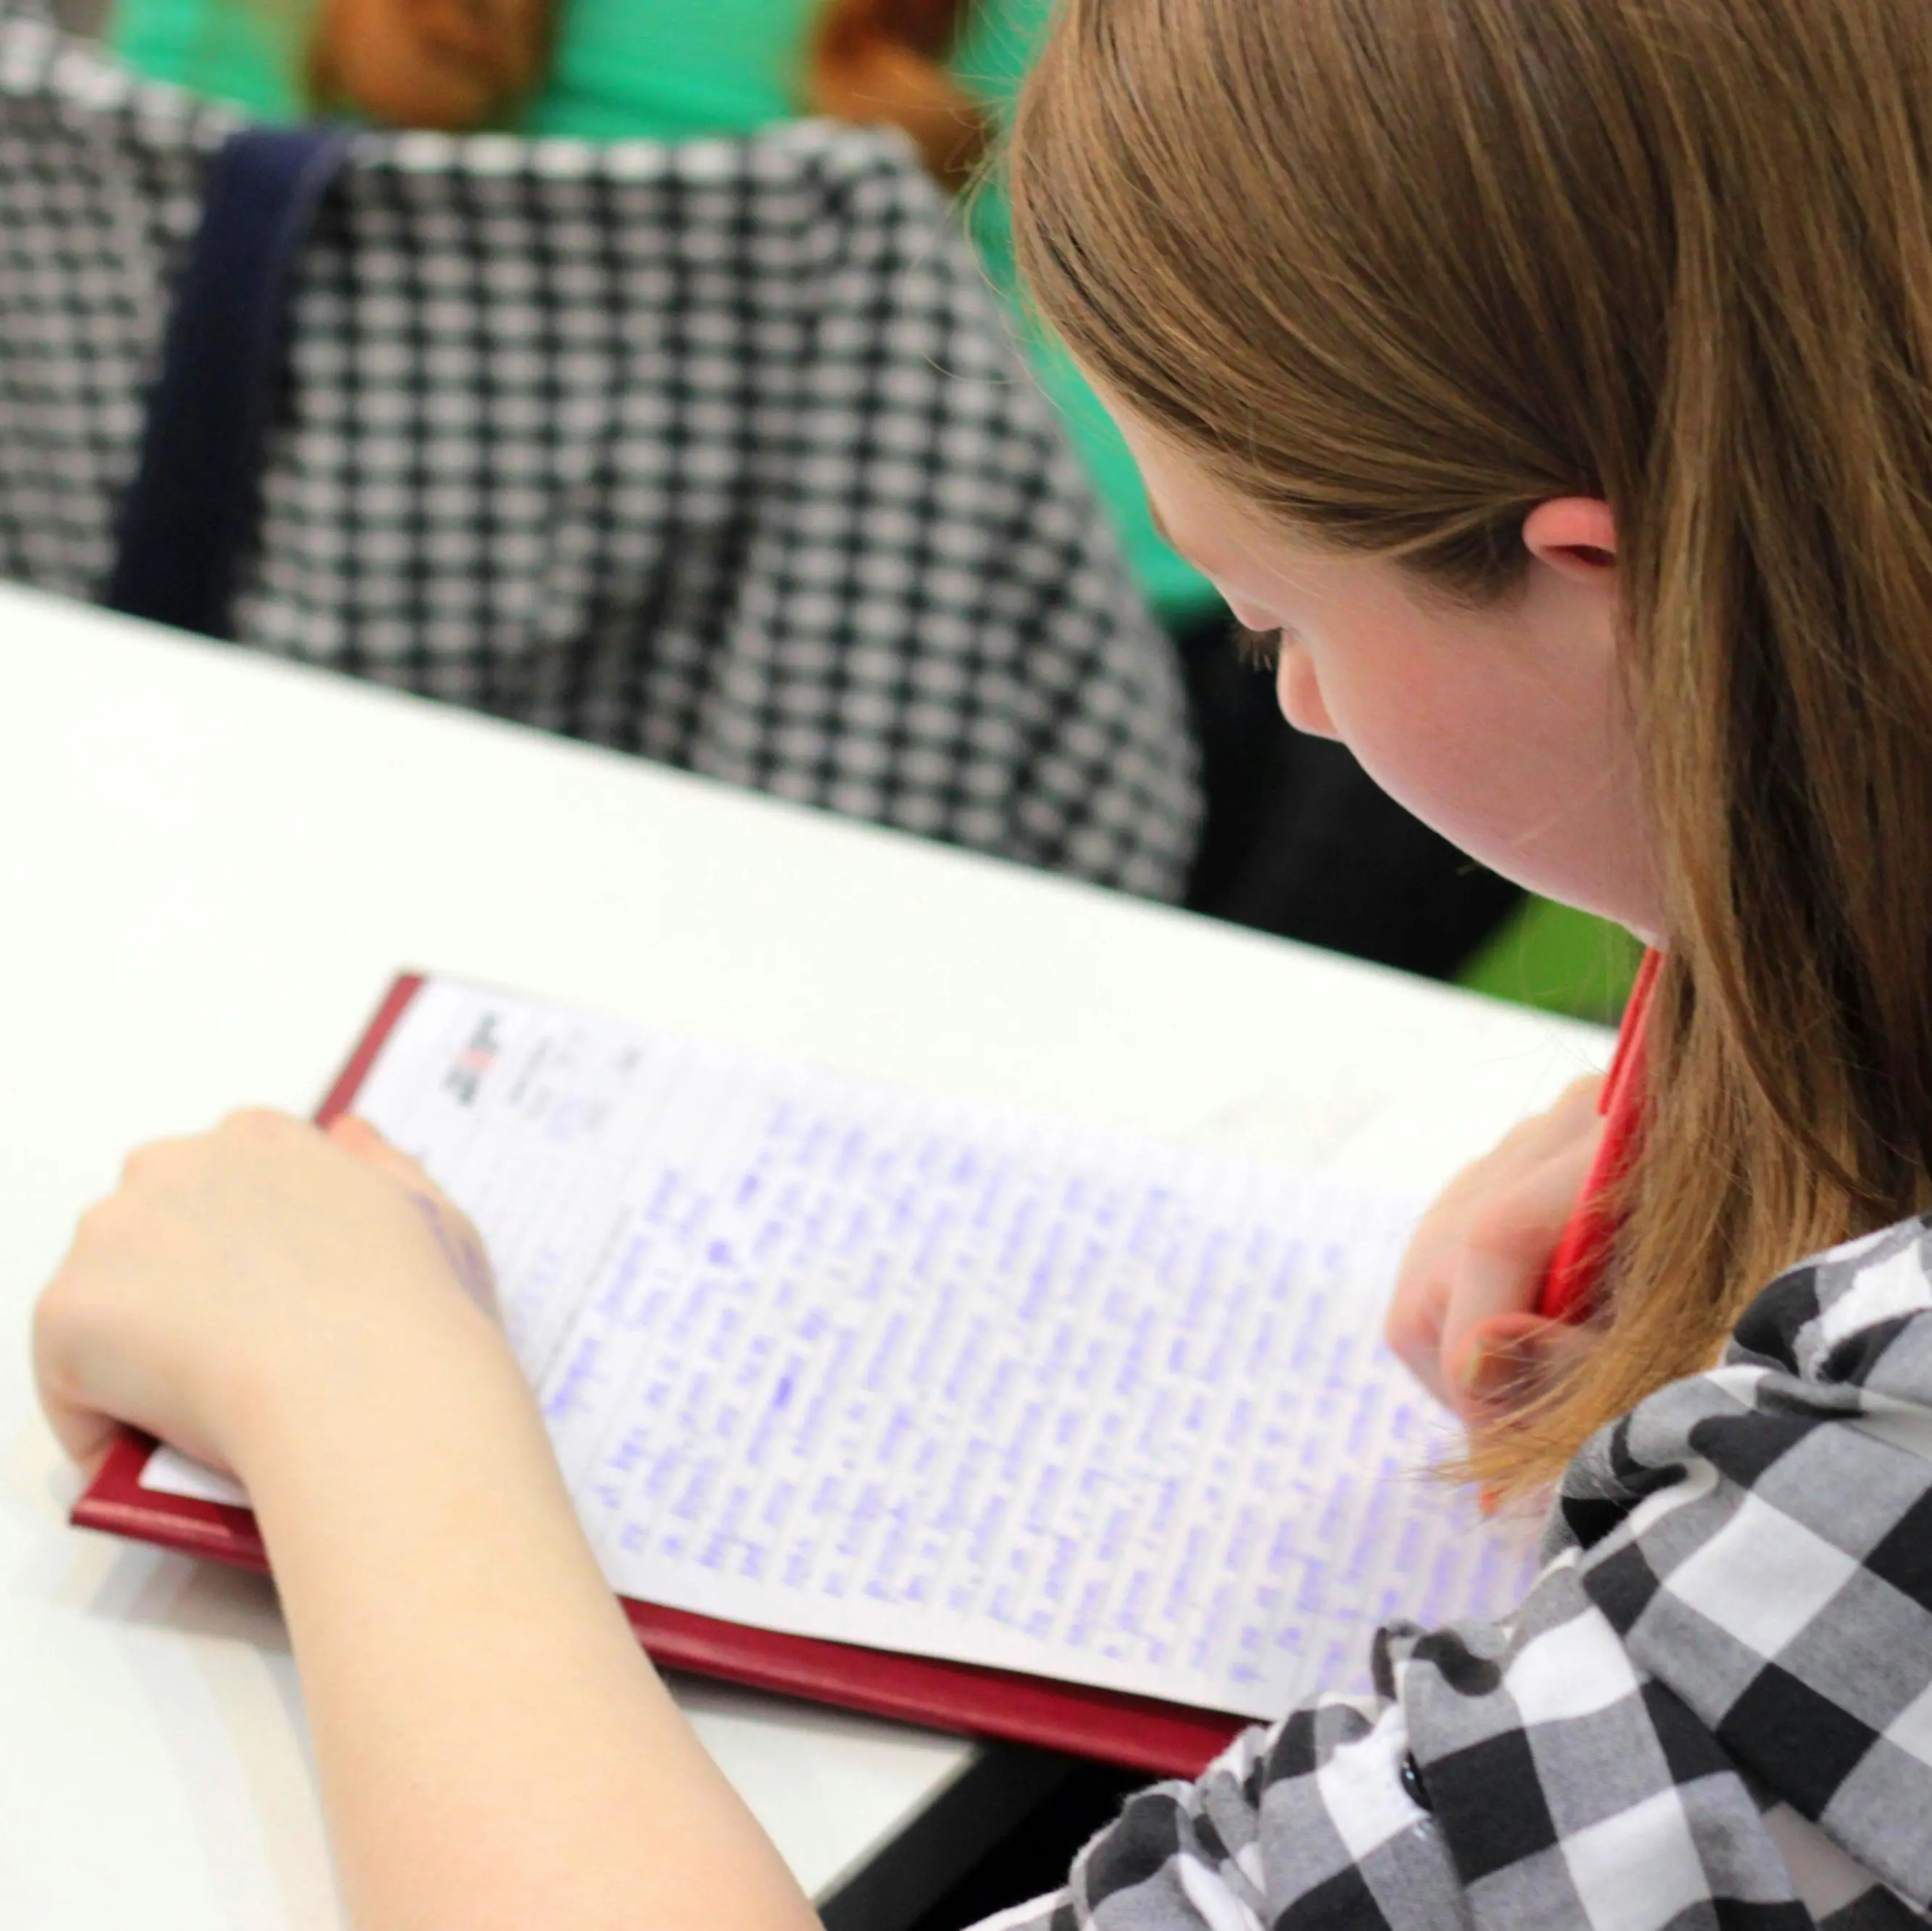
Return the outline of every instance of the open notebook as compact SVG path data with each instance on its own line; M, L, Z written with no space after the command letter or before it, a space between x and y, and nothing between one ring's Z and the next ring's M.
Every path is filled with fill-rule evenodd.
M476 1221L494 1259L509 1337L532 1383L586 1531L647 1644L665 1660L871 1708L1181 1771L1195 1770L1242 1718L1269 1718L1316 1689L1360 1687L1376 1623L1507 1611L1530 1572L1522 1544L1416 1476L1437 1444L1431 1410L1378 1342L1379 1320L1412 1210L1360 1186L668 1035L454 981L400 980L324 1110L352 1107L418 1158ZM233 1560L262 1560L242 1497L208 1473L142 1443L116 1455L76 1519Z

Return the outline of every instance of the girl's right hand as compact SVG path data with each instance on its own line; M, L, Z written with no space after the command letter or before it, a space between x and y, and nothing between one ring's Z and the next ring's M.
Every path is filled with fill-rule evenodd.
M1390 1347L1430 1392L1468 1423L1493 1413L1533 1362L1570 1340L1570 1331L1534 1312L1542 1282L1581 1193L1604 1129L1597 1106L1604 1080L1594 1075L1574 1083L1547 1112L1520 1123L1495 1149L1458 1173L1419 1222L1402 1263L1384 1329Z

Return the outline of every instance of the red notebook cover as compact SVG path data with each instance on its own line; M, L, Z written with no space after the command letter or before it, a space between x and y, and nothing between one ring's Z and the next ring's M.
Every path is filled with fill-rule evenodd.
M999 1670L781 1634L623 1598L623 1607L641 1644L661 1665L940 1729L1067 1752L1162 1775L1194 1776L1244 1727L1246 1719L1120 1692ZM155 1444L130 1433L117 1443L73 1512L73 1522L228 1565L266 1573L267 1552L250 1510L143 1488L139 1478ZM392 1032L424 981L412 974L397 979L315 1116L324 1125L348 1110Z

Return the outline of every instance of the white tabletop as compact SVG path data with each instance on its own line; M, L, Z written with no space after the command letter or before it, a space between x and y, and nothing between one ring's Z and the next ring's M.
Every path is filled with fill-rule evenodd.
M10 1931L217 1931L339 1926L292 1665L266 1584L67 1529L73 1486L34 1410L22 1338L28 1309L80 1206L112 1184L122 1153L144 1137L204 1125L244 1101L309 1107L399 966L438 969L842 1066L1428 1188L1606 1051L1604 1035L1160 909L716 787L646 764L0 588L0 896L7 1104L0 1116L0 1309L14 1341L0 1347L0 1917ZM700 1731L809 1890L822 1895L970 1771L976 1753L960 1741L733 1691L686 1689Z

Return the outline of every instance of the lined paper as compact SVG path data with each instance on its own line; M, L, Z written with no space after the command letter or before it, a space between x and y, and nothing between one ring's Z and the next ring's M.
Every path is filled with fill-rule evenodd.
M356 1109L418 1159L475 1220L493 1258L508 1336L533 1386L583 1523L614 1587L624 1594L758 1626L1022 1670L1262 1718L1316 1689L1360 1686L1375 1626L1506 1612L1532 1572L1526 1552L1416 1474L1436 1446L1432 1410L1379 1343L1379 1321L1413 1210L1360 1186L649 1032L446 981L431 981L412 1003L358 1095ZM165 1488L213 1479L158 1455L146 1479Z

